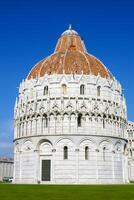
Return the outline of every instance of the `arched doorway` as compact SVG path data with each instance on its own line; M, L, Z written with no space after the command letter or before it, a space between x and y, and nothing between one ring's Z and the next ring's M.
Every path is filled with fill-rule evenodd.
M52 180L52 162L51 164L52 160L52 145L50 141L46 140L42 140L39 145L39 149L40 155L39 153L40 159L40 181L43 182L47 182Z

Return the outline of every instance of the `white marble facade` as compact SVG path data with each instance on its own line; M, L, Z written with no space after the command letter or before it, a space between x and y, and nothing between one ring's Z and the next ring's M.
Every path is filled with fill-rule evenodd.
M122 92L121 85L115 79L111 81L100 77L101 76L85 75L76 75L76 76L62 74L64 75L46 75L42 78L23 81L20 86L19 94L19 98L15 106L15 119L14 123L15 129L14 135L15 155L14 182L32 183L43 182L41 179L41 159L51 159L51 183L124 183L128 181L126 166L126 157L124 154L124 150L127 142L125 138L126 124L127 120L126 115L126 104ZM68 159L64 159L64 147L68 146ZM85 159L85 147L89 147L88 154L88 159ZM84 95L80 92L81 85L84 85ZM63 90L63 84L66 85L66 94ZM47 85L48 89L48 92L44 93L46 88ZM100 88L99 94L97 91L98 85Z
M44 74L44 76L38 76L35 78L25 79L20 85L18 98L16 100L14 112L14 183L21 183L80 183L86 184L93 183L97 184L102 183L128 183L130 176L128 169L127 142L128 133L127 130L127 111L125 99L123 95L121 85L114 77L110 78L92 74L64 74Z

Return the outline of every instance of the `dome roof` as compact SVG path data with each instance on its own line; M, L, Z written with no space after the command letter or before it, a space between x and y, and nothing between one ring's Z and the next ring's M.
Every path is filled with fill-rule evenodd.
M39 77L43 77L46 74L64 74L62 73L69 74L85 74L87 75L89 74L96 75L97 77L98 73L101 77L108 78L112 78L111 74L101 61L100 61L95 57L90 54L87 53L84 43L79 34L70 27L69 28L69 29L62 34L57 43L55 50L55 52L51 55L37 63L32 69L29 74L27 78L28 79Z

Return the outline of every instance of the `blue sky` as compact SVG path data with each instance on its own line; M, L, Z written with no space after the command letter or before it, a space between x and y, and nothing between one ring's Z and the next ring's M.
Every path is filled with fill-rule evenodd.
M127 102L128 110L128 118L134 121L134 42L134 0L115 0L111 1L99 0L90 1L90 0L69 1L51 0L47 1L37 0L27 1L6 0L4 1L0 1L0 66L1 74L0 83L1 87L0 104L0 156L12 156L13 124L13 108L18 91L19 83L25 78L32 67L35 63L53 52L57 40L60 35L68 26L71 23L74 29L79 32L79 33L84 40L87 48L90 53L98 57L109 69L122 84Z

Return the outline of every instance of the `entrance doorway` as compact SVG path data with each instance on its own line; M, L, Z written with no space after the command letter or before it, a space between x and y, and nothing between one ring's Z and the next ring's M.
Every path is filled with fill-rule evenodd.
M50 181L51 179L51 160L42 160L42 181Z

